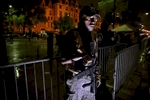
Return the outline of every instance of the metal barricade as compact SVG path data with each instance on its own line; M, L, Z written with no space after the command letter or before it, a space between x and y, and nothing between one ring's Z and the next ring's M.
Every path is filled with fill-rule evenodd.
M124 83L127 78L136 67L135 64L136 64L139 57L138 58L139 48L139 44L135 44L137 45L134 45L130 47L125 49L118 53L117 57L115 59L115 66L114 79L113 94L112 93L113 99L114 100L115 100L115 96L116 94Z
M126 48L126 44L122 43L123 44L118 44L110 46L103 47L99 47L99 52L98 50L99 54L99 63L101 67L100 72L102 76L102 77L106 78L110 76L109 73L110 73L114 71L115 62L114 64L115 60L115 56L118 54L116 53Z
M59 65L59 64L56 59L41 59L43 60L38 60L27 62L22 63L14 64L3 66L0 67L0 92L2 93L1 98L1 100L60 100L60 98L63 98L66 92L65 91L65 83L64 78L66 77L62 77L60 80L61 75L64 74L64 70L63 66Z
M66 94L65 71L65 68L59 63L58 62L58 58L54 58L50 59L46 59L38 60L27 62L2 66L0 68L0 77L3 81L0 81L0 92L3 93L2 96L2 100L13 100L11 99L18 100L59 100L63 99ZM119 90L125 81L125 80L135 67L134 65L136 62L137 57L137 53L139 50L139 45L137 44L132 46L128 48L126 48L126 44L119 44L115 45L106 47L99 47L99 63L101 67L100 72L102 76L103 77L107 76L110 77L113 81L111 84L113 88L113 100L115 97L115 95ZM113 78L114 75L114 80Z

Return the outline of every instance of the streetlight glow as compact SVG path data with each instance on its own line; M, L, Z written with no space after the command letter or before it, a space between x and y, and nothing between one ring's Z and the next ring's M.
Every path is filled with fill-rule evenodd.
M145 13L145 15L148 15L150 13Z
M12 8L12 5L9 5L9 8Z

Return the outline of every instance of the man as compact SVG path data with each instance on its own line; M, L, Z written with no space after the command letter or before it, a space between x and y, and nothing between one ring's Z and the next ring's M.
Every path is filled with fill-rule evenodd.
M64 65L66 65L66 69L67 71L73 73L68 78L66 83L69 89L68 96L67 100L95 100L96 88L96 83L98 87L101 84L100 79L99 70L98 72L99 68L96 58L97 60L98 54L98 36L96 32L94 31L93 30L95 26L98 17L99 19L100 17L101 16L97 14L95 8L90 6L84 6L80 11L78 28L77 29L73 29L71 30L66 33L63 45L64 49L61 52L63 56L62 58L64 59L65 57L65 60L61 62Z

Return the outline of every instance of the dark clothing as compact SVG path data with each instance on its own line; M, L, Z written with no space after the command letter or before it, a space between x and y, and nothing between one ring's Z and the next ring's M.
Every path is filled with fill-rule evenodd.
M91 32L85 33L85 31L83 36L83 33L78 29L73 29L71 30L67 33L66 34L63 38L64 38L63 41L64 39L63 43L62 54L66 59L70 59L81 55L77 52L77 50L78 48L82 50L84 53L84 54L90 56L88 57L92 57L91 50L90 42L91 44L93 40L96 39L97 35L97 33L95 32L89 33Z
M102 40L99 40L99 47L111 46L112 45L116 44L116 41L113 41L112 38L115 34L111 31L98 31L98 34L101 36L98 38L102 37Z
M86 66L85 66L84 62L91 60L95 57L95 53L98 52L98 43L96 41L98 35L97 34L95 31L91 32L86 31L82 31L85 29L80 30L80 28L76 28L78 29L73 29L66 33L63 43L63 48L61 52L63 57L67 59L71 59L73 58L82 56L82 57L86 56L85 58L78 61L74 62L71 69L73 69L75 71L79 71L81 74L84 71ZM69 77L66 83L69 88L69 91L73 94L69 94L68 99L66 100L83 100L81 99L88 100L95 100L95 92L91 92L92 84L85 87L82 87L86 84L88 84L92 82L93 78L95 79L95 77L90 76L92 75L99 72L94 71L96 72L93 73L93 72L87 75L84 74L80 79L77 79L73 73L71 80ZM79 49L84 53L80 54L78 51L77 53L77 49ZM91 68L93 66L88 66L88 68ZM94 43L96 43L96 46L94 46ZM93 89L95 89L94 86Z

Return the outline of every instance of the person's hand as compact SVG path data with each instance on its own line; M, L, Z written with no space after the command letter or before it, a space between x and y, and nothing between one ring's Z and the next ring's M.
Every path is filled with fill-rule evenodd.
M97 75L96 77L97 81L97 86L98 88L101 84L101 75Z
M61 62L62 65L68 64L72 64L73 63L72 60L75 61L77 61L83 58L81 57L76 57L72 59L71 59Z

